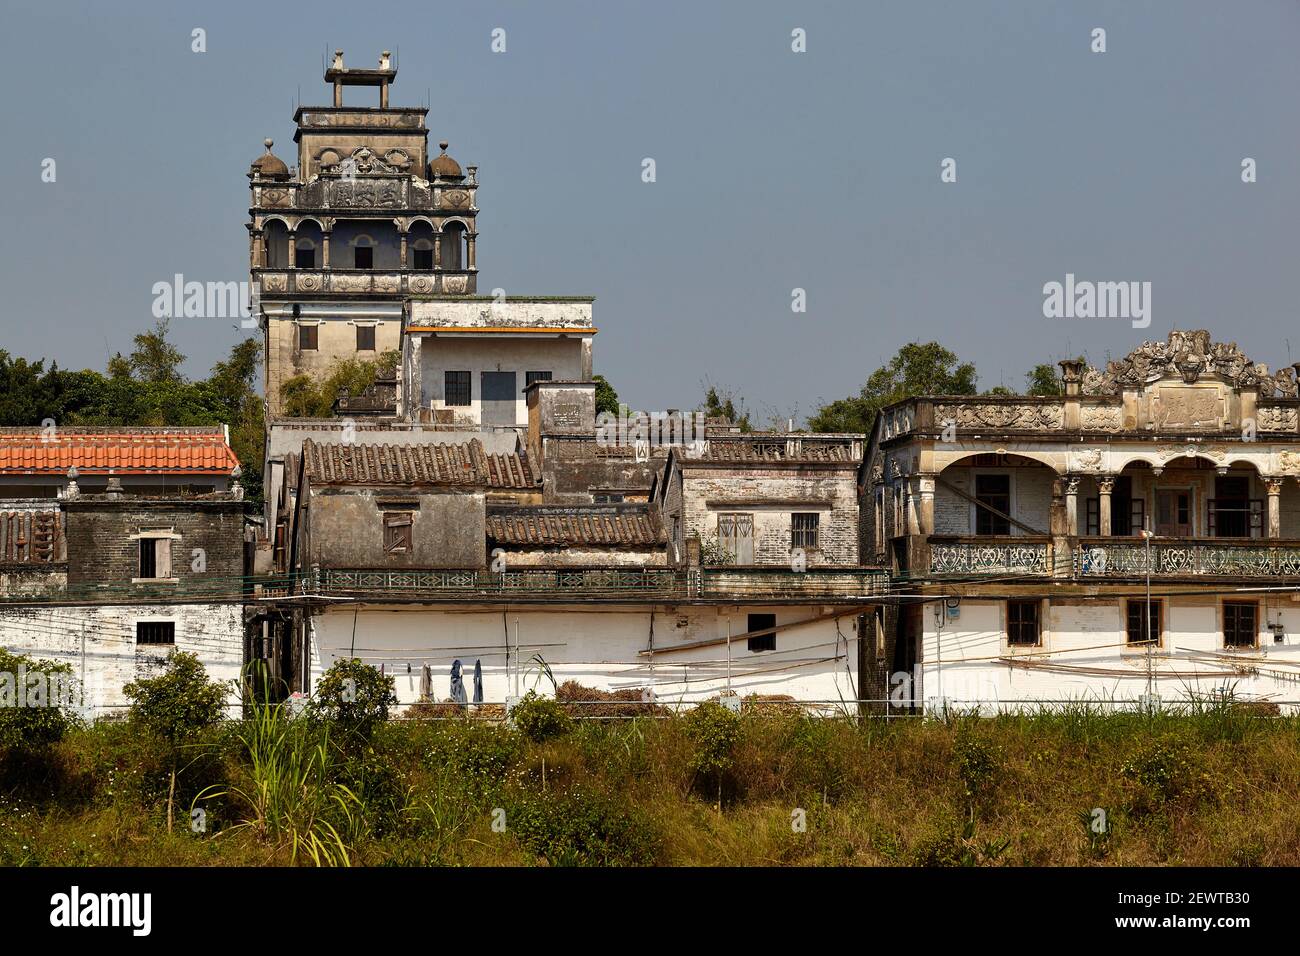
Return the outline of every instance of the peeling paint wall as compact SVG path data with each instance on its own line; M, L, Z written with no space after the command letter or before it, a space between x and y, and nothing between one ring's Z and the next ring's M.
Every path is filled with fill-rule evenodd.
M243 610L241 605L194 604L190 605L152 605L0 607L0 644L11 652L71 664L75 676L84 681L84 698L100 717L121 712L129 702L121 691L128 682L158 674L173 650L196 653L211 678L224 681L238 679L244 656ZM137 623L168 620L175 623L175 645L137 644ZM226 702L235 704L233 689Z

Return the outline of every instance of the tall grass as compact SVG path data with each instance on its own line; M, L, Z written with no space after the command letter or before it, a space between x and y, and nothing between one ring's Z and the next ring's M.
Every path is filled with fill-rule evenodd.
M288 718L281 704L256 707L237 736L248 761L243 782L202 792L195 801L223 799L232 803L243 816L224 830L229 833L248 832L260 842L288 848L290 863L297 863L301 855L317 866L349 866L352 858L351 842L359 835L361 802L353 791L338 780L327 728Z

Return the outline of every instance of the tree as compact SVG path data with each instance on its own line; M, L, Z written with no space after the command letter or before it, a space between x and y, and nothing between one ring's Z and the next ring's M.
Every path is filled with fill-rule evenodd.
M1049 364L1037 364L1026 376L1028 386L1026 394L1040 396L1054 396L1063 394L1063 384L1059 378L1056 366Z
M389 707L397 704L394 678L381 673L379 669L358 659L340 659L329 668L318 682L308 712L315 719L329 722L343 731L345 740L368 741L377 725L388 719Z
M619 410L619 401L617 393L613 386L601 375L596 375L592 377L596 385L595 396L595 411L597 415L603 412L613 415L617 415Z
M71 665L15 654L0 648L0 750L36 750L60 741L76 718L74 710L79 702L81 691L74 678Z
M744 400L731 389L724 386L721 390L716 386L708 384L703 405L696 410L703 411L706 419L721 418L739 427L741 432L753 432L753 427L749 411L745 406Z
M396 351L389 351L372 361L354 359L336 360L331 364L327 376L319 382L308 375L297 375L282 383L280 390L286 417L318 418L332 416L334 404L339 395L358 396L374 383L378 375L391 373L400 357Z
M210 679L196 655L180 651L170 658L162 674L127 684L122 691L132 702L127 717L145 732L157 738L167 746L171 762L170 782L167 808L168 830L172 831L174 815L173 811L180 750L182 746L222 718L228 690L226 685Z
M808 421L813 432L869 432L879 411L888 405L906 398L921 395L975 395L977 377L974 364L960 363L956 355L936 342L905 344L889 362L872 373L857 396L852 396L825 404Z
M133 339L135 347L129 359L132 372L141 381L149 383L178 382L185 381L179 370L186 358L168 339L169 320L160 318L153 330L137 334Z

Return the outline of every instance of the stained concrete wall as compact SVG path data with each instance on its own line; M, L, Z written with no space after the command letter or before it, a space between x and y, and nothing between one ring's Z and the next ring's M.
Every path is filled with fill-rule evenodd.
M823 607L696 607L658 608L653 612L654 659L638 655L650 642L651 610L643 606L632 608L575 605L549 608L512 608L503 615L501 608L436 609L416 607L364 608L355 613L355 643L353 637L354 609L329 609L311 619L313 685L332 663L356 650L356 656L396 677L398 702L406 705L418 699L421 666L427 663L433 671L434 698L448 698L452 660L462 661L468 691L475 660L483 662L485 701L502 703L508 695L528 690L538 682L538 668L527 669L529 658L539 653L553 671L556 683L572 680L602 690L653 687L660 703L690 706L717 695L729 685L739 694L787 695L834 709L854 699L857 668L855 617L822 621L776 633L776 651L749 651L745 641L732 642L729 666L726 644L676 651L672 649L690 641L745 633L750 613L775 613L777 626L815 618ZM520 669L515 667L516 624L518 631ZM541 677L541 692L552 693L550 682Z
M12 652L71 664L74 676L82 681L85 701L94 708L93 716L121 715L128 703L121 689L132 681L157 675L175 650L196 653L212 680L229 681L238 679L244 655L243 609L239 604L188 604L171 606L153 605L0 607L0 644ZM136 625L143 621L172 621L175 625L175 646L136 643ZM237 701L233 689L227 698L228 714L234 715Z
M945 619L941 631L931 610L924 611L923 661L917 697L922 700L941 697L980 704L987 713L1001 706L1037 706L1034 701L1135 701L1146 692L1148 656L1144 648L1127 646L1123 599L1083 597L1041 601L1042 643L1037 647L1014 647L1006 643L1006 601L962 599L957 619ZM1221 599L1213 595L1164 598L1162 645L1152 658L1156 690L1165 701L1186 700L1189 690L1204 696L1227 686L1239 697L1288 702L1283 709L1300 710L1295 674L1300 663L1300 609L1288 603L1260 604L1258 648L1230 649L1223 647ZM1268 624L1281 621L1286 637L1277 644Z
M351 487L347 488L315 488L310 491L308 560L304 563L337 568L486 568L485 495L481 492L432 493L404 488L378 489ZM384 511L412 512L412 550L392 555L384 551Z

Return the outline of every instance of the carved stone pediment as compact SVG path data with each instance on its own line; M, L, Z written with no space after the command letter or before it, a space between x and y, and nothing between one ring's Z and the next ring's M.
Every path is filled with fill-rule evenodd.
M1275 394L1295 395L1295 373L1289 369L1270 376L1267 366L1254 363L1233 343L1214 342L1208 330L1173 330L1165 342L1146 341L1120 360L1109 362L1104 370L1088 369L1082 377L1082 392L1095 395L1115 394L1125 388L1142 388L1167 378L1179 378L1186 384L1194 384L1213 374L1232 386L1260 387L1262 396L1269 397Z

